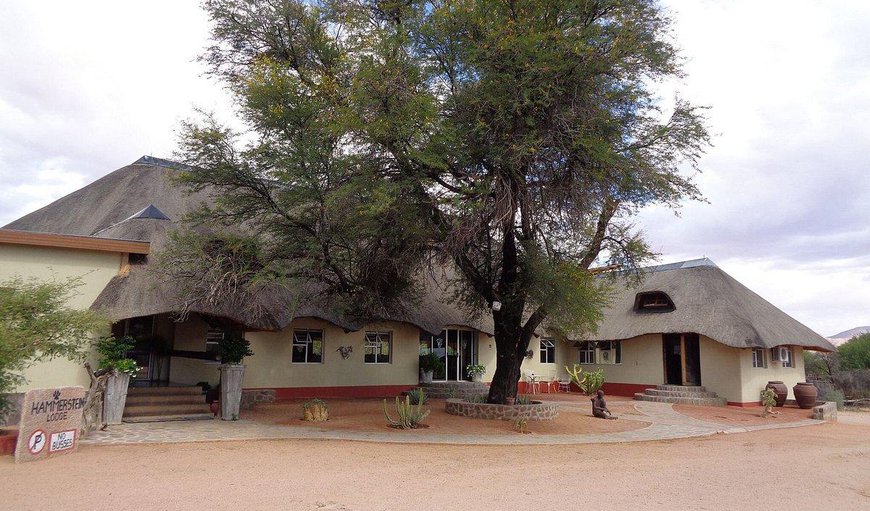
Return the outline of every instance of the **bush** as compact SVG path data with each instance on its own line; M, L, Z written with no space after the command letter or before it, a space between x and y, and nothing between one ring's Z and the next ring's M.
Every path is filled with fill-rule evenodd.
M841 360L842 368L848 370L859 370L870 369L870 333L866 333L855 337L838 347L838 352Z
M823 401L832 401L836 403L838 410L843 410L845 397L843 391L835 388L830 387L819 390L818 400Z
M424 372L439 372L444 370L444 364L436 354L431 351L419 357L419 368Z
M218 352L221 357L222 364L240 364L245 357L254 355L250 348L250 342L246 340L239 334L227 332L223 339L219 340L218 347Z
M110 337L101 338L96 344L96 350L100 356L99 365L101 369L113 370L133 376L137 373L139 369L137 364L134 359L127 358L127 352L133 349L135 342L132 337L125 337L117 339Z

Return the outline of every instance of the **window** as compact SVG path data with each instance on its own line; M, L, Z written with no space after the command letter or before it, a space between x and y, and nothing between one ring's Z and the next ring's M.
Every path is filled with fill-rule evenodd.
M555 343L553 339L546 338L542 338L540 342L540 362L550 364L555 363Z
M621 343L618 341L606 341L604 342L599 342L597 349L597 364L621 364Z
M594 343L589 341L585 341L580 343L579 348L579 352L578 363L583 364L595 364L595 352Z
M752 367L757 368L767 368L766 358L765 354L766 350L759 348L753 348L752 351Z
M391 332L366 332L365 337L365 354L364 359L365 363L374 364L387 364L391 362Z
M205 343L205 351L209 353L215 352L219 351L219 345L220 341L224 339L225 335L224 331L219 328L208 328Z
M638 312L670 312L676 309L673 302L666 293L659 291L648 292L638 293L635 300L635 310Z
M791 347L780 347L780 356L782 363L783 368L790 368L794 367L794 364Z
M323 363L323 334L321 330L294 330L293 334L292 363Z

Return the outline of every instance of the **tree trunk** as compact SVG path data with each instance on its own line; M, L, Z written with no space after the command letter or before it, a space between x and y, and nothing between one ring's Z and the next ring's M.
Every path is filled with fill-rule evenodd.
M505 404L508 398L516 398L518 383L521 373L521 366L531 338L523 334L521 312L509 311L500 313L496 312L493 313L495 327L496 359L496 367L490 387L487 403L496 404Z

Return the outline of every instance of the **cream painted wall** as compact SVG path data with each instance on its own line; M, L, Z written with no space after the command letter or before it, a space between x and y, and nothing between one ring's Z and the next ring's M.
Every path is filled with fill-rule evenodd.
M600 369L604 370L605 382L616 383L643 384L661 384L664 380L664 373L662 355L662 334L648 334L621 341L622 356L620 364L581 364L584 371L594 371ZM579 360L579 349L571 347L570 365Z
M0 282L15 277L62 281L71 278L79 278L83 284L76 290L76 295L70 299L68 305L79 310L88 308L111 279L118 274L121 263L121 255L117 253L45 247L11 245L1 244L0 249ZM86 372L80 364L66 359L56 359L37 364L25 371L24 375L29 382L16 390L20 392L36 388L48 388L67 385L80 385L86 387L90 384Z
M704 336L700 336L699 343L700 361L701 383L708 391L716 393L730 402L737 402L742 401L741 397L742 387L741 383L742 379L741 375L742 367L740 362L741 350L730 347Z
M572 364L575 358L572 354L575 350L571 347L571 343L556 340L555 363L540 363L540 347L541 337L533 337L529 346L533 353L532 358L524 358L521 368L523 382L525 379L525 375L532 372L546 380L551 380L567 374L563 366ZM482 332L477 332L478 346L478 363L485 365L487 370L482 379L485 382L491 382L496 365L496 350L494 337L488 335Z
M243 384L245 388L260 388L401 385L413 385L419 382L419 328L403 323L389 322L367 325L364 330L348 332L327 322L311 318L301 318L293 321L289 327L279 332L248 332L246 336L255 355L245 359L246 372ZM309 364L291 363L292 333L294 328L323 330L323 363ZM364 364L365 331L392 331L392 345L391 364ZM353 350L348 359L343 359L337 350L340 346L351 346Z
M806 381L802 347L791 346L795 368L783 368L781 362L771 362L770 350L766 350L768 368L752 368L752 349L734 350L739 352L739 363L742 374L742 392L740 396L740 402L759 402L761 392L769 381L783 381L788 388L789 394L789 399L794 399L793 388L797 383Z

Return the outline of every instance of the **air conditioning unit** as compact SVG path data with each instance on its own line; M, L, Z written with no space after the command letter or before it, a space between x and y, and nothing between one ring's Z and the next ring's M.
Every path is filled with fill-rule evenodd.
M785 346L780 346L772 349L772 357L773 361L780 362L785 361L789 359L789 354L788 352L789 348Z

